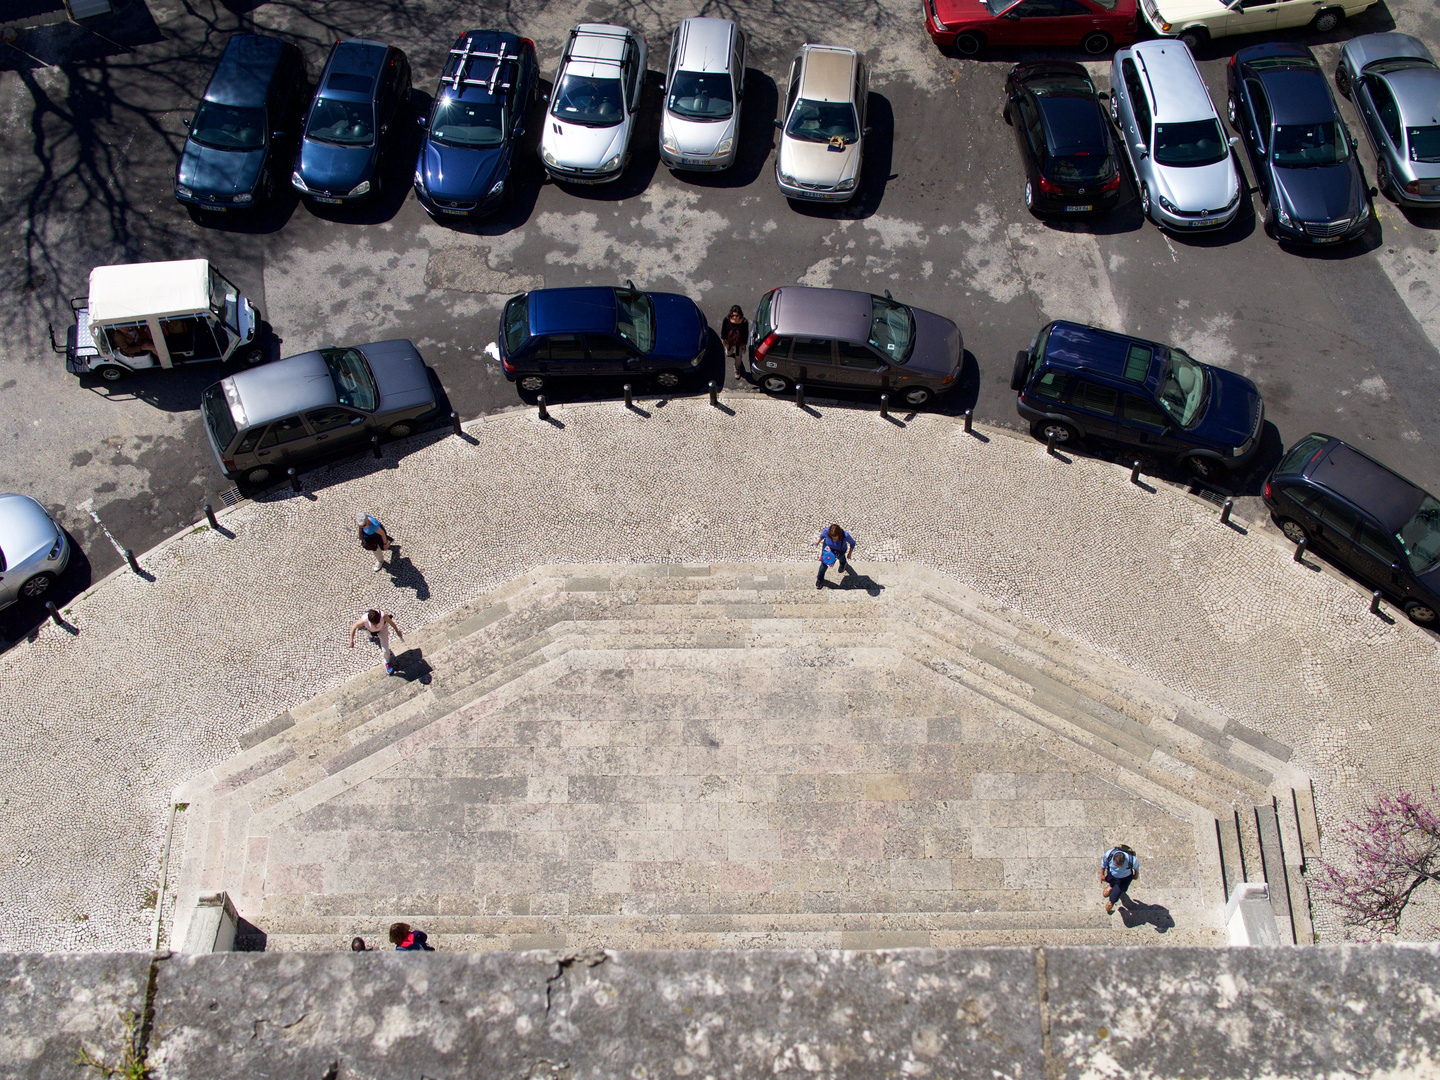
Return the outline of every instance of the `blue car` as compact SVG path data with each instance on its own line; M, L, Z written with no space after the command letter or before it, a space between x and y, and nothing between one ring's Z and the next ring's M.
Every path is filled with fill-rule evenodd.
M526 116L536 96L538 66L533 42L509 33L487 30L473 30L461 35L450 52L436 92L434 106L429 118L420 120L427 130L415 167L414 188L419 203L435 216L478 217L492 213L504 203L511 188L511 176L517 147L525 132Z
M500 360L505 377L527 393L541 392L555 379L650 374L661 389L675 388L703 362L710 332L704 314L690 298L675 294L641 291L629 284L625 287L586 287L537 290L510 298L502 310L498 338Z
M334 44L311 103L291 179L292 185L302 196L314 202L330 204L354 203L379 196L386 146L399 131L398 123L411 97L411 70L403 51L376 41L353 39Z

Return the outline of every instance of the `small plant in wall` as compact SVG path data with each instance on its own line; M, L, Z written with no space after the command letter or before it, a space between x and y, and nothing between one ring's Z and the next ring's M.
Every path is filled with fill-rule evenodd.
M1428 797L1404 791L1380 795L1359 820L1345 822L1334 839L1344 865L1326 864L1320 873L1318 884L1321 895L1338 909L1345 927L1386 935L1398 935L1407 909L1426 886L1440 887L1440 798L1432 784ZM1429 926L1430 935L1440 934L1440 927Z
M126 1012L120 1017L124 1028L124 1037L118 1062L112 1065L91 1053L89 1049L82 1045L77 1052L76 1065L91 1070L107 1080L148 1080L150 1072L145 1060L146 1054L143 1044L140 1020L133 1012Z

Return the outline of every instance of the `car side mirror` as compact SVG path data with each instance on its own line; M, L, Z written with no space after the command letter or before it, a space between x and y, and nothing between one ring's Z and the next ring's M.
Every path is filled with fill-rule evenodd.
M1018 13L1013 11L1007 11L1002 17L1011 21L1019 21L1020 17Z
M1110 95L1104 91L1099 91L1096 96L1098 100L1103 101L1110 101Z
M282 130L274 130L271 136L272 140L277 140L282 138L285 136L285 132Z
M1228 138L1228 144L1233 148L1239 144L1239 137L1234 135L1233 135Z
M780 129L783 127L781 120L775 119L773 122L775 128Z
M423 128L428 127L428 118L424 116L418 116L417 119L417 125Z
M183 125L188 129L191 125L191 120L188 118L184 118L182 121Z
M861 129L861 135L867 136L870 135L873 129L871 126L866 126Z
M1368 191L1369 196L1373 199L1379 196L1379 191L1377 187L1371 186Z
M1402 572L1402 568L1400 563L1395 562L1391 564L1390 569L1394 572L1398 573Z
M1138 147L1136 152L1139 158L1143 160L1148 157L1148 148L1142 145L1143 146Z
M1349 138L1350 146L1352 150L1358 150L1358 141L1352 134Z

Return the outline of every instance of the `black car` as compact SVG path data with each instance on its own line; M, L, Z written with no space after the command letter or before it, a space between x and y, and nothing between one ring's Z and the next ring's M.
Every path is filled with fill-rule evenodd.
M1026 173L1024 197L1026 207L1034 213L1080 214L1111 211L1120 198L1120 169L1105 111L1099 102L1108 95L1098 94L1085 68L1072 62L1036 61L1014 65L1007 74L1004 120L1013 127Z
M1440 608L1440 500L1368 456L1333 436L1312 433L1293 446L1282 458L1265 482L1263 498L1285 535L1298 544L1302 540L1400 604L1412 622L1434 628Z
M240 34L230 38L193 117L186 121L188 133L177 168L174 192L178 201L208 212L251 208L272 199L295 150L301 116L309 94L304 56L297 46L269 36Z
M1337 108L1322 71L1307 47L1283 43L1269 43L1238 49L1227 66L1228 117L1246 147L1260 197L1267 208L1267 228L1277 240L1299 244L1333 244L1357 239L1367 230L1372 208L1355 151L1356 145Z
M1200 363L1178 348L1074 323L1056 321L1040 329L1028 350L1017 353L1011 386L1018 392L1017 409L1037 437L1063 445L1087 438L1122 443L1156 455L1176 458L1201 479L1214 480L1248 463L1259 446L1264 404L1254 383L1237 373Z
M525 132L526 116L535 98L539 75L534 44L530 40L499 31L475 30L462 34L450 52L438 86L431 116L421 121L427 128L415 168L414 189L419 203L434 216L479 217L493 212L503 204L512 187L511 176L519 143Z
M403 51L376 41L356 39L337 42L332 48L307 116L302 140L290 182L301 195L317 203L338 204L374 198L380 194L384 153L389 141L399 133L398 123L411 98L411 70Z

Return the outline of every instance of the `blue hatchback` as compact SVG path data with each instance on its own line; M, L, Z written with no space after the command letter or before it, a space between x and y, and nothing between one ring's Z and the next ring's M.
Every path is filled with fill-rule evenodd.
M660 388L672 389L703 362L710 332L704 314L691 299L677 294L641 291L629 285L622 287L587 287L538 290L513 297L503 307L499 329L500 360L505 377L526 392L537 393L558 378L651 374Z
M449 54L429 118L420 120L427 129L415 168L414 187L418 201L433 216L479 217L493 212L501 206L510 190L516 148L525 132L526 116L536 96L538 66L533 42L510 33L474 29L460 36Z

